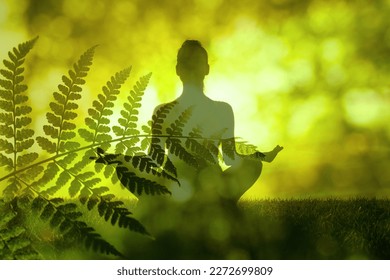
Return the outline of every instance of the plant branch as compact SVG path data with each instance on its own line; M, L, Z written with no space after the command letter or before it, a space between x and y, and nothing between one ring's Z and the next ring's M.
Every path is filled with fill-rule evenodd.
M17 174L25 171L35 166L44 164L49 162L54 161L71 153L77 153L81 151L96 148L105 143L111 143L123 141L134 138L147 137L151 137L151 134L145 134L143 135L135 135L129 136L113 139L109 141L99 143L95 143L73 150L65 152L61 154L56 154L53 156L20 169L15 170L7 175L0 178L0 182L1 182ZM173 138L186 139L203 140L216 141L221 139L213 138L194 137L188 136L182 136L162 135L158 135L157 138Z

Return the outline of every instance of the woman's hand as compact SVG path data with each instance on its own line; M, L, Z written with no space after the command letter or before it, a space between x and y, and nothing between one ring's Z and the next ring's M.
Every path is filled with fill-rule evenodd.
M272 162L280 151L284 148L278 145L273 149L273 150L269 152L265 152L264 155L265 153L264 161L266 162L270 162L268 163Z

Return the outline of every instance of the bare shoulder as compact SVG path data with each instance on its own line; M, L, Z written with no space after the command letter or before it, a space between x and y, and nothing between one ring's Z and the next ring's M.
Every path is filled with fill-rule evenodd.
M214 112L215 114L219 114L225 117L233 114L233 110L230 104L227 103L222 101L211 101L213 102L213 106L215 111Z
M172 101L172 102L160 104L161 105L156 106L153 112L153 115L157 114L161 114L169 112L175 105L177 103L176 101Z

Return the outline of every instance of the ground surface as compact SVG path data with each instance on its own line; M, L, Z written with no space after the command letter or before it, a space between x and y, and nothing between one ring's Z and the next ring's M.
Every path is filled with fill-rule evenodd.
M239 211L229 206L207 208L201 207L190 209L156 209L154 217L145 222L146 227L151 225L155 240L132 232L119 230L105 223L89 212L85 218L96 220L95 227L104 237L115 245L127 258L134 259L390 259L390 200L362 199L341 200L337 199L321 200L303 199L305 200L266 200L241 202ZM85 252L83 248L59 248L51 247L47 251L47 258L108 258L103 255L97 255L92 252Z

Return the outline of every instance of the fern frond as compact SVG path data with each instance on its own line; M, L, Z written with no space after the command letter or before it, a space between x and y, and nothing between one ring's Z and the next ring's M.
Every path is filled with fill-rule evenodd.
M41 173L44 172L44 167L40 165L34 165L26 171L17 176L24 181L29 182L35 182Z
M234 160L236 156L236 149L235 140L234 138L230 138L228 139L222 139L222 144L223 150L225 155L231 159Z
M180 183L175 176L173 176L168 173L163 169L161 170L161 165L157 164L150 156L144 154L140 154L132 156L128 155L124 156L120 154L105 154L103 150L100 147L97 152L98 157L92 157L89 159L94 159L96 163L101 163L109 166L118 165L115 169L118 175L119 180L123 183L121 177L124 180L128 180L122 177L133 176L134 173L129 169L129 164L131 164L133 171L138 170L142 173L147 174L151 174L157 177L162 177L174 181L180 185ZM152 189L152 194L162 194L165 192L154 192ZM119 176L118 172L122 174ZM127 173L130 175L123 175ZM126 184L125 187L129 184ZM158 183L156 186L158 187Z
M211 140L203 139L202 143L199 142L202 140L201 130L194 128L189 134L190 138L189 136L186 140L185 143L186 148L190 150L194 155L200 159L206 160L208 163L213 164L217 164L218 162L218 152L219 152L218 148L214 142L216 142Z
M222 144L224 148L224 153L230 158L234 160L236 156L240 156L239 157L243 156L247 159L258 160L264 160L265 156L264 154L258 151L257 152L257 147L253 145L248 143L249 142L233 139L222 139Z
M255 160L264 160L265 156L263 153L257 151L257 147L255 145L251 144L246 141L236 141L238 140L235 141L236 151L239 153L237 154L245 155L245 156Z
M82 128L78 130L80 136L86 141L91 143L91 146L97 143L101 143L101 146L105 149L109 148L111 145L112 136L109 134L111 130L110 125L110 117L113 113L112 109L122 86L129 76L130 74L131 68L127 68L113 75L111 78L102 89L103 93L98 95L98 99L93 101L92 105L93 107L88 110L89 117L85 118L85 123L88 128ZM94 151L91 149L87 151L84 157L85 163L90 163L89 158L95 155ZM106 168L106 174L113 174L113 170L110 168ZM101 172L99 165L95 165L95 172ZM80 199L85 199L85 195L89 193L85 188L84 191L84 195Z
M172 194L165 186L161 185L156 182L143 178L139 177L133 172L129 170L126 166L120 165L116 167L116 172L119 179L122 185L129 190L134 194L138 196L144 194L151 195L155 195Z
M92 192L95 185L99 184L101 181L101 179L97 177L95 173L86 168L91 163L89 159L85 156L78 161L70 168L58 162L57 163L58 165L63 171L58 178L56 183L54 187L51 188L56 191L56 187L60 185L63 186L67 186L70 181L70 185L68 190L71 197L76 196L80 191L80 200L87 199Z
M133 166L133 167L141 172L148 174L153 174L154 176L161 177L171 180L175 182L180 186L180 182L176 179L177 176L173 176L166 172L165 168L161 169L162 166L158 164L150 157L146 155L138 155L136 156L125 156L124 158L126 162L130 162ZM124 164L127 165L126 163Z
M41 196L37 196L32 202L32 209L39 215L42 220L49 222L51 228L58 230L62 235L65 241L69 243L80 242L85 243L87 248L91 248L96 252L98 251L107 254L112 254L118 256L122 256L122 254L112 245L101 237L93 228L88 226L85 222L78 220L83 215L78 209L77 205L73 203L66 203L61 199L46 199Z
M143 95L151 77L151 72L139 79L134 86L127 98L127 102L124 103L124 109L126 110L121 110L121 118L117 119L120 126L113 126L113 131L117 137L124 137L134 135L134 136L139 134L137 127L139 108L141 107L141 103ZM123 153L127 149L132 149L135 145L134 141L120 141L116 146L116 153ZM138 140L139 142L139 138L134 138Z
M13 164L12 159L2 154L0 154L0 167L6 166L8 170L12 170L11 168Z
M63 75L62 80L63 83L58 85L58 91L53 93L54 101L50 103L51 112L46 113L46 117L48 124L43 126L44 134L49 137L42 137L40 136L36 138L40 147L51 154L55 153L58 154L77 149L80 145L77 141L70 141L75 138L76 134L73 130L75 130L76 126L73 121L77 118L78 114L74 111L79 107L76 101L80 99L82 90L81 86L85 83L85 79L91 66L96 46L94 46L81 55L77 63L73 64L73 69L68 72L69 76Z
M123 201L112 201L113 197L112 195L105 195L100 197L100 201L97 206L99 214L102 218L103 216L106 221L110 221L112 225L117 224L119 227L128 229L131 231L137 232L144 235L150 235L148 231L145 228L139 221L129 216L133 214L125 208Z
M105 221L110 221L113 226L118 225L119 227L128 229L132 231L140 233L144 235L150 235L143 225L139 221L132 217L129 216L133 214L125 208L123 202L118 200L112 201L115 197L113 194L107 194L110 188L106 187L101 187L92 189L92 193L88 198L84 197L81 202L86 205L89 211L93 209L97 206L98 211L99 215L105 219Z
M151 74L141 77L133 88L128 97L116 126L111 125L112 109L122 86L132 70L128 68L115 74L107 83L92 104L85 119L86 128L80 128L76 136L76 124L78 101L81 97L82 86L92 63L95 47L86 51L59 84L47 113L42 135L33 139L34 133L28 126L33 122L29 116L32 110L28 105L27 86L23 85L23 70L24 57L32 47L32 41L23 45L9 53L10 60L4 60L5 68L0 73L5 78L0 80L0 165L11 172L0 179L8 184L3 193L12 199L22 194L26 205L25 211L34 210L34 214L47 224L67 242L81 242L95 251L121 256L120 252L107 242L91 227L81 220L83 214L79 207L86 207L86 211L97 209L100 216L113 225L148 235L147 231L139 221L132 217L132 213L124 207L124 203L108 193L110 188L101 185L101 179L93 170L93 164L96 171L103 172L105 177L122 181L122 185L137 195L159 195L170 194L168 188L158 183L157 177L170 179L178 183L175 167L160 144L162 138L167 139L170 151L187 160L195 160L181 145L183 129L190 116L190 110L185 112L165 131L169 134L164 136L162 124L175 103L171 103L161 107L153 117L150 127L141 127L146 134L141 144L137 121L142 99ZM23 226L12 228L14 220L0 217L0 258L3 253L2 249L6 247L6 255L12 256L31 247L31 240L25 237L29 234ZM77 197L82 204L69 203L53 196L62 188L67 188L71 197ZM32 148L36 140L42 149L51 155L37 162L38 155ZM103 149L94 152L98 146L107 149L115 143L116 155L105 154ZM83 147L77 140L79 135L88 143ZM141 153L151 143L148 155ZM96 164L90 160L94 157ZM20 238L20 242L15 241Z
M145 148L149 145L149 150L148 154L155 162L161 166L165 165L164 166L164 170L177 177L177 172L176 168L171 161L167 156L161 142L161 137L163 134L163 129L162 125L170 112L176 104L176 102L172 102L162 106L156 111L152 117L152 120L148 122L148 126L143 126L142 128L147 134L152 135L151 138L147 137L142 141L141 145Z
M173 136L183 136L183 129L191 117L192 113L192 107L189 107L181 113L177 119L172 123L171 123L170 127L166 128L166 131L168 135Z
M147 124L148 125L144 125L141 127L144 133L148 135L151 135L152 129L151 129L153 121L152 123L152 120L149 120Z
M152 124L153 124L152 120L149 120L147 124L148 125L142 125L141 129L145 134L145 135L141 141L141 150L146 150L150 147L152 138Z
M96 233L94 229L92 227L88 227L87 224L83 223L79 223L78 228L80 239L84 242L87 249L91 249L95 252L99 252L107 255L111 254L118 257L124 257L114 246L102 238L100 234Z
M177 170L173 163L172 162L166 154L164 149L162 148L160 144L158 144L151 142L149 147L149 151L148 155L160 166L163 166L164 170L165 171L171 174L176 178L177 178Z
M172 109L173 109L176 104L176 102L171 102L160 107L155 113L152 117L152 122L151 129L152 135L162 135L163 133L162 129L163 129L162 125L167 117L167 116ZM156 142L160 142L160 140L157 136L156 141Z
M67 184L71 179L72 178L68 171L66 170L62 172L61 172L56 181L55 185L44 190L40 192L41 195L45 197L49 197L54 195L55 194L62 188L67 185Z
M45 170L44 168L43 176L35 181L33 184L34 188L35 186L37 187L44 186L46 185L55 178L58 173L60 169L59 168L55 162L49 162L51 163L47 164Z
M140 138L135 136L125 140L121 140L121 141L117 143L115 150L116 153L119 154L124 154L133 155L143 150L142 147L137 146L137 145L140 140Z
M236 139L235 143L236 149L238 153L246 155L251 154L252 154L255 152L256 152L257 147L251 144L246 141L240 141Z
M23 82L24 78L23 74L24 70L23 66L26 56L33 47L37 39L37 38L18 45L13 51L8 53L9 60L5 59L3 63L6 69L0 69L0 74L5 78L0 80L0 110L5 111L0 113L0 151L5 153L0 156L0 165L8 167L6 169L15 171L29 164L38 158L38 154L34 152L25 153L34 143L33 135L34 131L27 126L33 121L28 115L32 112L31 107L25 104L28 100L28 96L26 95L27 87ZM18 192L17 184L9 184L3 192L12 197Z
M110 118L113 113L112 109L119 93L120 88L130 75L131 68L127 68L113 75L111 78L102 89L103 94L98 94L98 99L94 100L92 104L93 108L88 109L88 117L85 118L85 123L88 128L82 128L78 130L80 136L85 140L93 144L98 143L102 143L102 148L107 149L111 146L110 141L112 138L109 133L111 130L110 125Z
M169 138L171 137L167 138L166 143L167 148L171 154L173 154L185 162L189 165L197 169L200 167L199 163L197 159L194 155L187 151L187 149L183 147L180 139L178 138Z
M183 133L183 129L190 118L192 113L192 108L190 107L183 111L175 121L168 127L166 129L168 136L165 142L166 146L170 153L175 155L188 164L198 169L199 164L195 157L183 147L181 137ZM159 114L163 116L160 118L156 117L153 121L157 120L157 124L153 123L152 130L152 133L156 133L152 141L158 143L161 140L153 140L159 137L159 134L161 134L161 130L157 129L153 129L155 127L160 128L163 120L162 118L166 118L166 114ZM155 150L158 151L158 149Z

